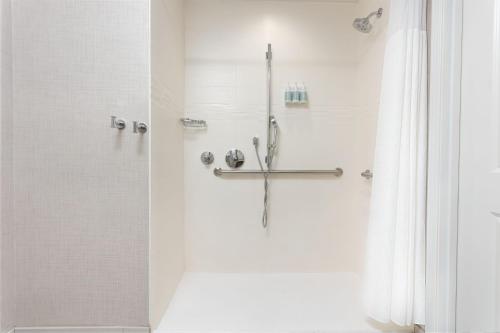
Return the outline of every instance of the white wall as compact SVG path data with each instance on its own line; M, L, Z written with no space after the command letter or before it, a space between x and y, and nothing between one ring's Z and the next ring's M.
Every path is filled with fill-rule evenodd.
M15 219L16 226L17 304L17 326L148 326L148 250L149 158L148 137L132 133L131 120L149 121L149 0L86 1L80 0L13 0L13 27L14 183ZM130 125L122 132L110 128L110 115L124 117Z
M387 26L390 9L390 0L360 0L357 5L356 17L364 17L379 8L384 8L382 17L376 20L372 19L373 29L369 34L359 34L358 47L358 54L359 60L357 74L357 99L360 109L356 119L355 152L356 159L355 168L358 172L373 168L379 104L382 73L383 67ZM365 240L368 223L371 191L371 182L359 177L354 185L355 195L353 200L355 219L360 221L358 232L363 236L361 244L362 252L365 253Z
M362 156L372 156L373 144L361 145L360 122L369 111L358 95L366 83L360 83L358 74L361 60L359 44L363 36L351 27L352 19L359 15L359 3L241 1L216 0L189 0L186 9L186 116L208 120L208 131L186 131L185 156L187 267L188 271L261 272L281 271L287 272L360 271L363 258L366 216L359 213L360 207L367 207L368 195L363 195L369 187L360 176L360 172L371 165L371 157L363 160ZM216 158L215 166L225 167L224 155L231 147L243 150L247 159L244 168L251 169L259 168L252 145L252 137L257 134L261 139L261 153L265 145L266 97L265 54L267 42L273 43L274 57L273 108L281 129L280 152L275 164L275 168L344 168L345 175L339 179L319 176L283 177L273 179L271 186L269 230L264 232L260 223L263 202L263 181L259 178L222 179L214 177L211 169L200 164L199 155L206 150L214 151ZM287 83L305 82L309 91L310 103L308 108L286 108L283 104L283 93ZM375 118L370 116L370 125L374 127ZM382 67L374 61L370 66Z
M179 121L184 112L184 0L151 0L151 78L152 84L151 117L152 124L151 187L151 239L150 272L151 290L150 294L151 324L153 328L157 326L169 303L185 268L184 249L184 144L183 130Z
M1 252L0 263L0 281L0 332L7 332L13 328L15 321L15 267L14 260L15 256L14 245L13 196L12 171L12 119L13 115L12 111L12 55L11 24L11 0L5 0L0 2L0 19L1 23L0 27L1 31L0 56L1 61L0 74L1 78L0 83L0 103L1 107L0 122L0 170L1 174L0 181L0 230L1 234L0 243Z

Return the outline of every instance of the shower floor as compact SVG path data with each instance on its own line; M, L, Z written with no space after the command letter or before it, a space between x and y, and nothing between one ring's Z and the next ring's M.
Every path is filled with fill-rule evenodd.
M357 275L352 273L287 274L221 274L187 273L182 280L170 305L156 333L233 332L281 332L302 332L306 333L327 332L411 332L413 330L384 326L375 326L364 318L359 299L360 284Z

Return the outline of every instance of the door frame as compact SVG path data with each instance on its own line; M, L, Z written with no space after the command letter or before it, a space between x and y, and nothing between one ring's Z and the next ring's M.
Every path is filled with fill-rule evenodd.
M429 115L428 170L426 267L426 332L456 332L456 295L459 188L461 88L462 50L462 32L463 0L429 0L431 13L429 21L430 25L429 86Z

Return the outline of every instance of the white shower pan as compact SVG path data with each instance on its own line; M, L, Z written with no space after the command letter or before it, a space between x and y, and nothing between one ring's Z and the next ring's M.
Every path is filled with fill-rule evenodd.
M359 299L360 289L360 280L355 273L329 273L237 274L202 273L186 273L156 333L190 333L207 332L211 333L248 332L305 332L360 332L410 332L414 330L389 326L383 326L375 324L365 319Z

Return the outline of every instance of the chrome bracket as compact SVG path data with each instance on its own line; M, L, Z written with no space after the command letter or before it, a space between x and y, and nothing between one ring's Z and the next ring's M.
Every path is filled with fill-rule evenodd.
M367 180L371 180L373 178L373 174L371 170L368 169L366 170L365 171L361 173L361 176L365 178Z
M115 117L117 116L111 116L111 128L115 128L121 130L122 130L126 128L126 124L125 120L124 120L120 118Z

